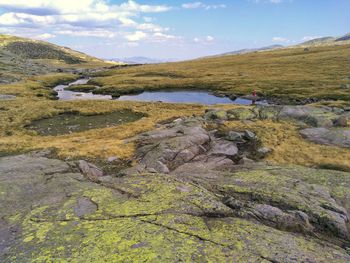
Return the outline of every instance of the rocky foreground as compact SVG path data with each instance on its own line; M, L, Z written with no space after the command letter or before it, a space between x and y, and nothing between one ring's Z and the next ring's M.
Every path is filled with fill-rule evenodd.
M50 151L42 151L21 155L0 158L0 262L6 262L180 262L184 261L209 262L350 262L349 212L350 208L350 173L328 170L319 170L295 166L270 166L262 160L272 150L262 146L256 135L250 131L230 131L224 134L211 128L228 118L243 119L282 116L287 109L260 108L249 112L242 109L227 111L209 111L204 118L179 119L159 126L157 130L132 138L138 145L134 166L120 171L118 176L105 174L100 168L83 160L72 162L49 158ZM337 129L344 112L326 115L331 122L321 118L311 109L314 119L310 117L303 119L300 112L298 121L306 120L323 129Z

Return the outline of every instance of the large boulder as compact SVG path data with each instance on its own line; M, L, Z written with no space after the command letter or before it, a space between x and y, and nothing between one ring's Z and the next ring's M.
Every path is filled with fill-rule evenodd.
M309 129L304 129L300 131L300 134L306 139L319 144L336 146L343 147L350 147L350 129L342 128L333 128L329 129L325 128L307 128Z
M303 122L311 126L316 127L332 127L334 121L340 117L336 113L324 109L319 107L307 106L284 106L281 110L278 115L278 120L295 120Z

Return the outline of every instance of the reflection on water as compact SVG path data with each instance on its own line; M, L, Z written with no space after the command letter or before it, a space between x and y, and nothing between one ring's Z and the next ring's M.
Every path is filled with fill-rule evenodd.
M248 105L252 104L252 100L240 98L233 100L227 97L218 97L214 95L204 91L156 91L154 92L144 92L140 94L136 95L126 95L119 98L116 100L130 100L143 101L156 102L158 101L172 103L195 103L211 105L212 104L233 104ZM256 104L262 104L267 102L256 102Z
M210 105L215 104L233 104L248 105L253 104L253 101L249 99L239 98L232 100L227 97L218 97L214 95L204 91L159 91L149 92L147 91L140 94L134 95L125 95L118 98L115 100L130 101L160 102L171 103L194 103ZM66 85L57 85L54 89L58 94L59 100L112 100L112 96L108 95L98 95L91 92L88 93L65 90L68 86L73 85L86 84L88 81L88 79L81 79ZM267 104L267 101L258 101L254 104Z
M98 95L94 94L91 92L88 93L84 92L78 92L66 90L64 89L71 85L80 85L87 84L87 83L89 79L80 79L74 82L73 82L68 85L59 85L54 88L54 89L58 94L57 96L59 100L111 100L113 96L107 95Z

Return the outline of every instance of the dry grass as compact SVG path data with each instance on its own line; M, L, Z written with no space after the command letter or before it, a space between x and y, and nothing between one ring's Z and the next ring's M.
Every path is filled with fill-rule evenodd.
M289 100L311 98L340 99L350 101L350 91L341 88L342 84L350 83L350 45L342 45L340 46L312 47L309 52L305 52L303 48L286 49L239 55L202 59L178 63L170 63L155 65L149 65L117 69L100 73L100 77L96 77L93 81L101 86L115 89L123 93L147 89L151 90L160 89L200 89L220 91L229 94L250 94L254 88L262 95L269 97L277 97Z
M134 149L134 143L125 143L124 140L140 133L154 129L156 123L174 117L188 116L194 114L202 114L205 107L197 105L186 105L116 101L56 101L40 100L34 101L30 99L21 98L11 102L9 101L0 105L6 110L0 110L0 144L0 153L11 153L22 152L36 149L52 147L57 148L59 156L66 158L76 158L80 157L97 158L103 158L116 155L122 158L129 158L133 155ZM146 113L148 116L137 121L109 128L88 130L88 131L59 136L38 136L35 132L27 130L25 126L30 124L33 120L50 117L63 112L78 111L84 114L97 114L121 110L123 109L130 109L136 112Z

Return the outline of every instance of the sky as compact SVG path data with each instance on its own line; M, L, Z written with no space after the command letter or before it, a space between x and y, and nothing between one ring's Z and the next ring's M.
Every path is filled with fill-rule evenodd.
M286 45L291 45L315 38L327 36L340 36L350 32L350 0L233 0L229 1L219 0L206 1L176 0L171 1L167 0L62 0L0 0L0 33L45 40L52 43L69 47L97 57L106 59L142 56L153 58L182 60L217 54L247 48L254 48L277 44Z

